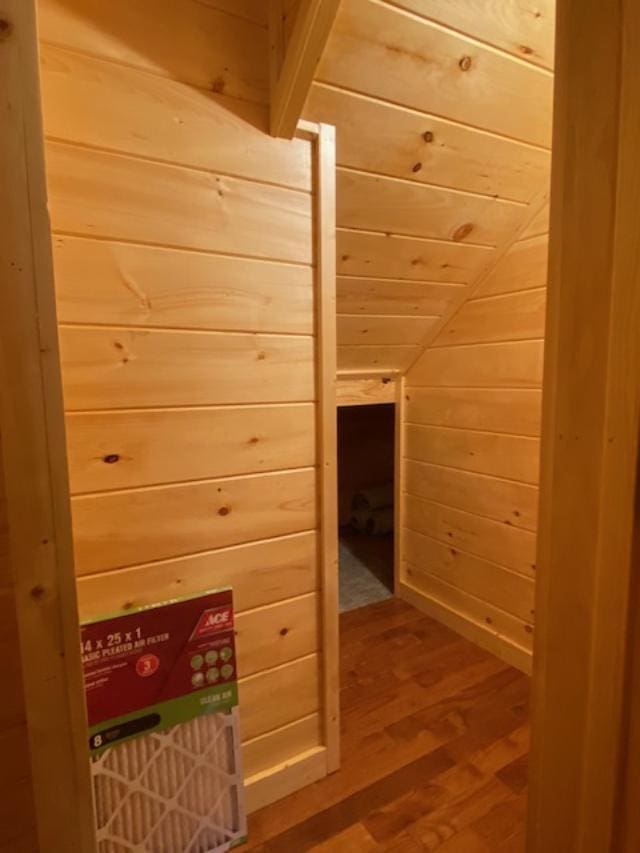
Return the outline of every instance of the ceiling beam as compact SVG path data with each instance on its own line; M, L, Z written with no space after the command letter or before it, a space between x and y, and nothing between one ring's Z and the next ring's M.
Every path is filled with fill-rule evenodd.
M293 138L318 64L329 36L341 0L300 0L297 16L289 41L285 44L285 33L283 25L283 0L271 0L270 12L271 96L270 131L274 137Z

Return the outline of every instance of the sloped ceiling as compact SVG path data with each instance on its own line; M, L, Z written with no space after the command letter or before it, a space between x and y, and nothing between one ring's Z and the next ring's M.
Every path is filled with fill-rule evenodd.
M343 0L304 111L308 119L337 125L338 372L405 371L524 227L549 179L552 108L554 0Z

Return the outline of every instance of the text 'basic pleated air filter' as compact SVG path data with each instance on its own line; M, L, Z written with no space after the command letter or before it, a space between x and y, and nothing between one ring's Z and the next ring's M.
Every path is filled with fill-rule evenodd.
M221 853L242 842L246 836L238 713L238 697L232 590L220 590L193 597L132 609L82 625L82 650L89 729L98 853Z

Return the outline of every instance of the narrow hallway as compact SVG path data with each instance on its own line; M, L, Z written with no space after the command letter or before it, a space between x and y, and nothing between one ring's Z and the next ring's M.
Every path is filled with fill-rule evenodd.
M529 678L402 601L392 599L340 615L341 648L342 770L250 816L248 850L278 853L308 851L377 851L459 853L522 853L524 847L529 729Z

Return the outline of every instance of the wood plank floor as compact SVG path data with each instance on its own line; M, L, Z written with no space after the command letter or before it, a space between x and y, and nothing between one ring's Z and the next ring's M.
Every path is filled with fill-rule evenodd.
M392 599L341 615L342 766L340 771L251 816L249 823L249 845L242 850L300 853L310 850L335 853L394 851L398 853L520 853L524 850L528 748L529 744L529 678L402 602Z

